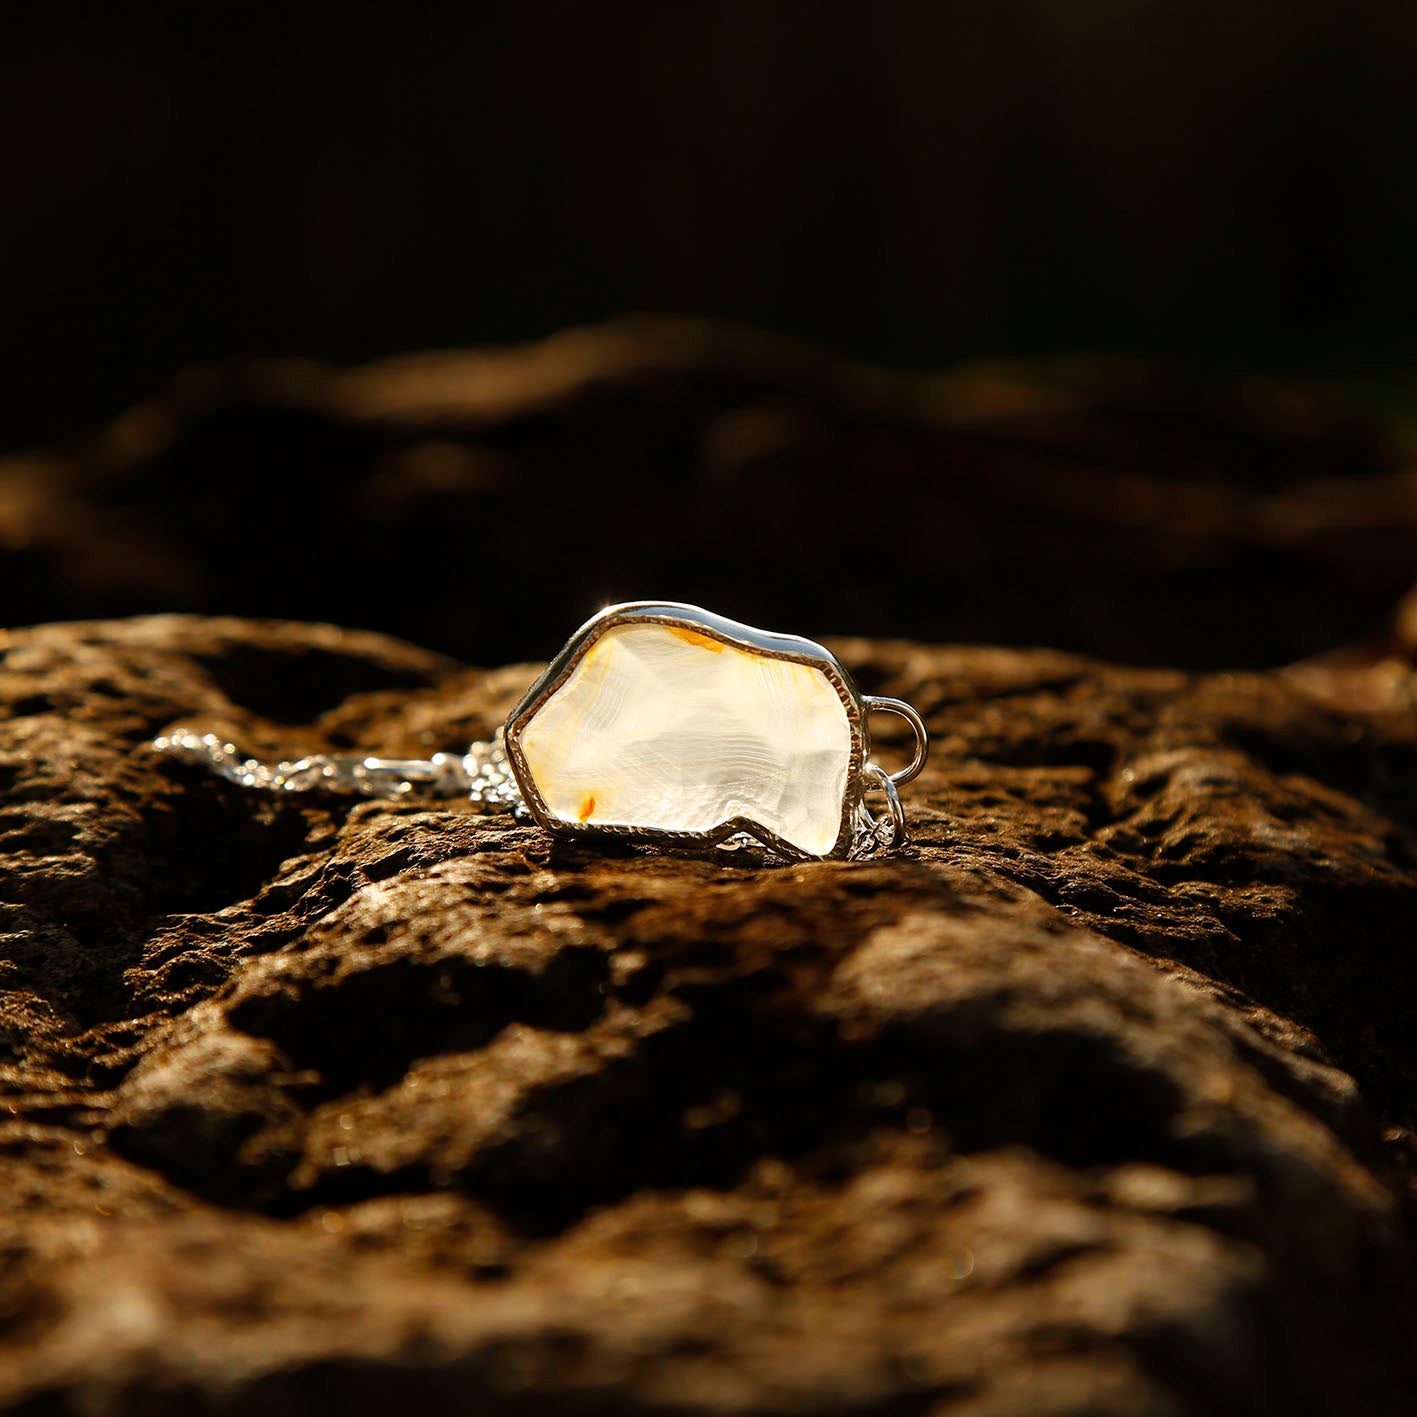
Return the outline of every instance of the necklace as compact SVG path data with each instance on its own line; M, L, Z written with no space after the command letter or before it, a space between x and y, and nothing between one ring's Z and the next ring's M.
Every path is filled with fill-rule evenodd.
M417 794L466 798L480 811L528 817L550 833L580 839L615 837L669 849L729 849L755 845L786 859L864 858L898 847L907 839L899 788L920 774L928 753L928 735L917 711L902 700L860 695L843 665L824 647L801 637L758 630L685 603L644 601L611 606L584 624L523 696L492 740L424 760L323 754L271 764L245 756L216 736L178 728L152 742L157 751L198 764L243 787L280 792L327 791L388 798ZM915 734L912 760L893 774L871 759L868 719L873 712L903 717ZM886 809L878 816L868 803L874 795Z

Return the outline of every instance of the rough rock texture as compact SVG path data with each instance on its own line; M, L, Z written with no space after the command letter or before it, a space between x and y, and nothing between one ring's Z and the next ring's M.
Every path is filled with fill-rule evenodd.
M1217 390L1143 364L1116 361L973 369L925 379L886 374L762 335L699 323L641 320L563 334L525 350L420 354L347 371L291 360L189 370L163 392L67 450L0 459L0 603L7 624L171 610L335 621L393 633L479 664L548 655L599 604L651 595L686 599L754 624L954 642L1051 645L1125 662L1210 668L1284 664L1369 635L1417 574L1417 448L1410 433L1370 427L1329 392L1254 382Z
M870 864L778 865L555 846L533 828L440 805L259 798L152 755L144 741L177 721L223 729L263 753L355 744L421 754L487 734L535 671L530 665L485 674L378 637L307 625L166 617L6 631L0 646L0 1407L27 1414L742 1413L1000 1417L1409 1413L1417 1326L1412 1127L1417 1124L1417 740L1408 663L1377 657L1246 674L1115 668L1063 653L839 642L865 689L915 701L936 736L932 765L907 795L917 837L907 853Z
M1385 620L1417 569L1417 466L1410 432L1373 430L1316 394L1254 385L1206 393L1146 366L1081 364L903 379L721 327L639 321L498 355L432 354L346 372L292 362L200 371L71 449L0 460L0 596L7 622L85 619L0 632L0 1409L27 1414L789 1414L1407 1417L1417 1375L1417 712L1417 596ZM579 850L461 804L254 797L144 747L177 723L219 730L270 757L357 746L422 756L488 735L538 667L465 668L553 651L598 602L666 594L796 634L884 627L919 638L1056 644L1071 652L839 640L864 689L914 701L935 735L932 765L906 795L917 836L907 853L865 865ZM289 618L92 620L160 608ZM459 659L299 619L388 628Z

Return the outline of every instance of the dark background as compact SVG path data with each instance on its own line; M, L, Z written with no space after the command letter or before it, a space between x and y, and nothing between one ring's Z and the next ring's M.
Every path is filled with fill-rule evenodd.
M0 604L8 624L174 610L330 621L387 631L483 664L548 654L599 604L643 597L687 599L774 629L1064 647L1128 662L1207 666L1276 665L1360 642L1417 647L1417 599L1391 613L1417 577L1417 438L1391 417L1417 409L1417 4L1288 0L947 0L436 4L20 4L0 3L0 453L0 480ZM574 326L594 328L514 352L344 371L402 350L514 347Z
M1184 6L1123 0L765 0L414 4L8 3L0 11L0 326L4 374L0 448L38 443L109 416L193 359L256 353L306 354L353 362L398 349L514 341L629 310L711 314L804 335L856 356L917 369L964 359L1087 349L1157 353L1204 372L1256 371L1334 376L1390 405L1409 398L1417 305L1417 7L1402 0L1189 0Z

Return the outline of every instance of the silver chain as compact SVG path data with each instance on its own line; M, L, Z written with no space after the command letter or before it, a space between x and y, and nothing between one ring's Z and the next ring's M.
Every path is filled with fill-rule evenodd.
M475 743L463 754L437 753L427 760L382 758L363 754L315 754L297 760L270 763L240 754L234 745L215 735L179 730L152 740L153 749L184 761L200 764L215 774L242 787L283 793L315 791L351 792L374 798L428 797L465 797L484 812L528 814L513 776L500 729L491 741Z
M904 845L907 839L904 810L896 785L897 779L873 761L868 761L862 769L861 778L862 795L856 807L853 819L853 840L847 856L853 860L865 859ZM866 792L877 788L886 796L888 814L879 818L875 817L866 804Z
M465 754L437 753L427 760L383 758L360 754L314 754L294 761L267 762L241 754L233 744L214 734L179 729L154 739L151 746L160 753L200 766L243 788L282 793L321 791L355 793L369 798L464 797L483 813L510 813L524 819L530 816L512 772L500 727L491 741L472 744ZM894 778L873 761L862 768L862 795L854 811L849 859L866 859L904 844L906 837L904 813ZM864 801L867 790L880 790L886 797L888 813L878 819ZM762 845L749 834L739 833L720 844L723 850Z

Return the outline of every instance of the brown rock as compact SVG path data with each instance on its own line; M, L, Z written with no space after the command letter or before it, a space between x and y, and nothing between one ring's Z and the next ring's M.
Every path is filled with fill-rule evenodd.
M659 595L704 604L752 623L974 643L1046 644L1126 662L1213 668L1278 665L1343 646L1374 631L1412 582L1417 561L1417 468L1411 436L1367 424L1331 392L1254 382L1203 390L1164 368L1118 360L975 368L927 378L882 373L788 341L707 323L642 319L567 333L523 349L417 354L346 371L297 360L190 369L157 396L65 450L0 459L0 598L9 624L170 610L333 621L389 631L481 664L555 652L571 628L603 603Z
M144 743L174 721L208 724L272 755L353 744L422 755L490 732L534 670L480 673L367 633L169 617L8 631L0 639L0 1042L0 1407L38 1413L428 1413L1397 1414L1409 1411L1417 1295L1412 1279L1417 738L1403 665L1369 660L1247 675L1120 669L1059 653L842 642L867 691L907 696L928 716L936 753L909 797L914 845L878 862L791 865L572 848L460 805L258 797L157 757Z

